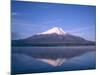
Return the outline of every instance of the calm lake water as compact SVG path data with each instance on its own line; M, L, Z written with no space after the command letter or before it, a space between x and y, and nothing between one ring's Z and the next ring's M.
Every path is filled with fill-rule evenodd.
M81 70L91 69L95 69L96 67L96 53L95 46L70 46L68 47L12 47L12 65L11 63L12 67L11 66L12 70L12 73L16 74L16 73L20 74L18 73L29 73L46 72L63 71Z

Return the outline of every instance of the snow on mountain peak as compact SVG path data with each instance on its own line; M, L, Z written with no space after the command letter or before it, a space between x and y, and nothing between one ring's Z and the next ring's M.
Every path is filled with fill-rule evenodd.
M44 32L38 34L51 34L55 33L59 35L63 35L67 33L65 32L64 32L62 28L56 27L53 28Z

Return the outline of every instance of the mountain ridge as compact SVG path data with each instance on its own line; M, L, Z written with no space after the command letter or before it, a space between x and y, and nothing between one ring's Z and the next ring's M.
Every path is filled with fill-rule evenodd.
M29 46L66 46L73 45L71 46L76 45L95 45L95 42L87 40L81 37L72 35L63 31L63 29L58 27L55 27L51 29L41 33L34 35L31 36L27 38L19 40L12 40L12 45L17 46L15 45L21 46L19 45L24 46L22 45Z

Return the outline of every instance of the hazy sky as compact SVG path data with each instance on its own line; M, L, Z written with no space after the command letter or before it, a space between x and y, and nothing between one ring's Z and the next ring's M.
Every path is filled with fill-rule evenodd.
M19 38L24 38L32 35L38 33L43 32L54 27L61 27L64 31L74 35L80 36L85 38L86 39L91 40L95 40L95 30L96 20L95 22L96 16L96 10L95 6L88 6L78 5L62 4L54 4L46 3L30 2L13 1L12 2L12 15L11 13L12 21L12 26L11 24L12 28L11 27L12 31L13 37L12 39Z

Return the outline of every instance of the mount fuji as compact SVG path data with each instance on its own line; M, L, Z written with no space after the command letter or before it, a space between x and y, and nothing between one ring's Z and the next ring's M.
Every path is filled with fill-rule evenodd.
M37 33L36 35L33 35L27 38L18 40L12 40L12 45L17 46L24 46L22 45L29 46L67 46L72 45L70 46L75 45L95 45L95 42L87 40L81 37L72 35L68 33L66 33L63 29L58 27L55 27L51 29L41 33Z

